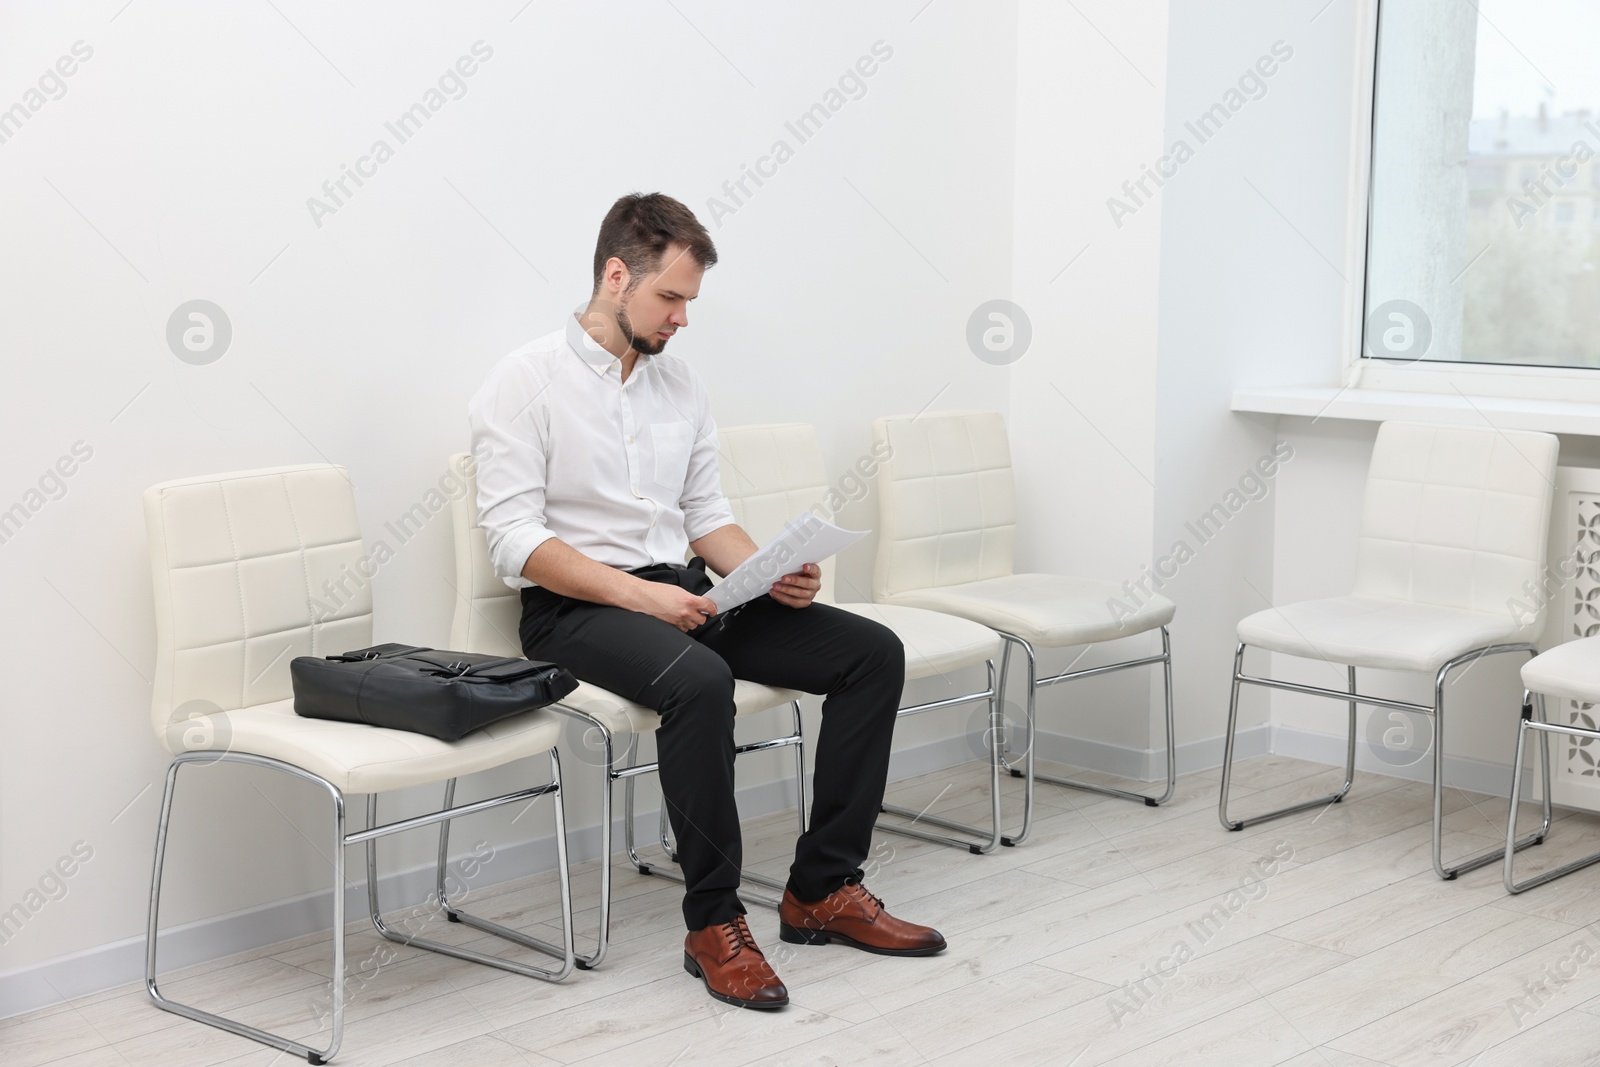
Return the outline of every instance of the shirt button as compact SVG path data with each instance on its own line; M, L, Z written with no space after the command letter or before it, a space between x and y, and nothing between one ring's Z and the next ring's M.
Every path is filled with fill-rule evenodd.
M634 436L630 434L627 436L626 440L628 444L634 444Z

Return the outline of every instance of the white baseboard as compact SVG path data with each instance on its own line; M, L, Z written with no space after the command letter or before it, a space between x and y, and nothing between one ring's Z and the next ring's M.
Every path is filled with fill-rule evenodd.
M1346 759L1346 739L1342 736L1329 735L1286 726L1274 726L1272 730L1271 750L1274 754L1342 767ZM1444 781L1452 787L1498 797L1508 797L1512 771L1510 763L1500 763L1446 754ZM1414 764L1399 766L1377 759L1368 745L1358 740L1356 752L1357 771L1431 784L1433 771L1431 753Z
M1162 781L1166 778L1165 749L1137 749L1040 730L1037 754L1039 758L1073 766L1089 768L1118 776L1147 782ZM1224 752L1224 737L1219 736L1177 745L1176 770L1180 776L1221 766ZM1263 725L1239 731L1234 759L1241 760L1269 754L1269 727Z
M332 928L332 900L325 890L163 930L160 949L163 973ZM0 975L0 1001L6 1015L19 1014L142 979L145 942L142 934ZM1165 778L1165 751L1130 748L1040 731L1039 757L1147 782ZM890 760L890 781L902 780L978 759L973 739L957 736L894 751ZM552 869L555 863L554 835L496 848L492 880L486 878L479 889ZM386 911L429 900L433 886L433 867L421 866L380 876L380 898ZM794 808L793 782L781 780L743 788L738 793L739 810L746 819ZM1224 745L1220 737L1180 745L1176 758L1180 775L1220 765ZM569 830L569 854L574 864L598 858L599 836L595 825ZM1269 737L1283 736L1262 726L1240 732L1237 759L1267 754ZM658 817L655 809L635 813L636 831L641 842L654 841ZM365 888L346 890L346 915L350 920L365 914ZM1298 734L1293 740L1303 758L1326 762L1322 747L1306 741L1318 735ZM361 853L351 852L352 880L360 884ZM623 826L619 816L613 824L614 840L620 850Z

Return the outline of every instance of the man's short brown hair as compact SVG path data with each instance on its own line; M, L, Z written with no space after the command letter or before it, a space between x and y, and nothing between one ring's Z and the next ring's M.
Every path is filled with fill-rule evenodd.
M660 268L663 254L670 244L681 244L704 270L717 263L717 253L709 234L690 209L678 200L661 193L631 193L618 199L609 210L601 224L594 257L593 276L595 293L599 290L606 262L613 257L621 259L630 273L630 290L646 276Z

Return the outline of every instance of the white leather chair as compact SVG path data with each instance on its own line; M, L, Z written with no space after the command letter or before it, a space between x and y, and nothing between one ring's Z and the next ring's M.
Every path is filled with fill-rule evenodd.
M601 879L598 927L595 951L577 956L577 965L585 970L599 965L608 951L611 888L612 786L617 781L626 782L623 819L625 849L639 872L683 881L679 871L646 861L638 851L634 830L635 778L658 770L657 763L637 764L636 738L659 728L659 715L653 710L583 681L577 689L550 708L587 724L583 748L605 772L601 803ZM488 551L487 537L478 520L475 461L467 452L450 456L449 467L466 489L452 499L456 573L451 648L504 656L523 656L520 639L521 594L495 575ZM807 807L802 728L797 692L737 680L734 695L738 718L789 704L793 729L785 735L737 745L737 753L793 746L795 757L799 831L805 831ZM781 891L785 883L754 872L743 872L744 880ZM675 852L668 838L664 803L659 821L662 846L675 861ZM778 900L744 891L742 898L776 907ZM626 739L626 762L619 761L618 739Z
M1508 601L1522 596L1523 582L1541 583L1558 451L1557 437L1544 433L1389 422L1379 428L1366 482L1354 591L1349 595L1268 608L1238 623L1219 809L1220 822L1229 830L1340 801L1352 787L1355 765L1357 705L1363 704L1429 716L1433 724L1433 866L1445 880L1501 858L1496 849L1451 867L1442 859L1442 801L1444 758L1444 685L1450 670L1485 656L1511 652L1534 653L1544 613L1522 621L1506 609ZM1336 793L1245 819L1232 819L1228 810L1240 687L1247 684L1330 698L1349 705L1345 782ZM1347 666L1346 692L1245 674L1242 661L1247 646ZM1357 667L1421 672L1434 675L1434 701L1427 705L1357 693ZM1517 844L1518 849L1542 840L1543 830Z
M996 630L1006 640L1000 668L1000 698L1003 703L1011 651L1019 647L1027 657L1027 746L1022 770L1006 764L1012 775L1026 779L1023 823L1019 833L1002 838L1003 844L1021 844L1031 831L1035 779L1155 805L1170 799L1175 785L1170 640L1167 627L1176 610L1171 602L1155 594L1128 615L1115 618L1107 611L1107 600L1125 595L1115 583L1055 574L1014 573L1015 498L1008 440L1004 422L997 412L936 412L880 418L873 425L874 450L887 455L878 482L880 526L873 595L879 604L915 606L967 618ZM1164 676L1167 780L1162 792L1154 796L1035 772L1036 695L1039 688L1116 671L1160 664ZM1038 678L1036 649L1098 644L1153 631L1160 630L1162 653Z
M155 732L174 757L167 772L157 835L147 928L146 987L159 1007L319 1063L331 1060L342 1043L344 1018L345 846L366 844L370 920L385 938L547 981L562 980L575 964L559 758L556 751L560 719L541 709L501 721L452 743L404 731L299 717L294 712L289 662L296 656L335 654L372 645L370 578L348 476L341 467L317 463L178 479L151 486L143 497L153 582L157 647L151 717ZM333 970L330 1041L322 1050L165 998L157 984L158 913L168 832L179 771L191 764L240 764L276 770L324 789L332 808ZM444 888L450 819L544 796L552 797L564 935L560 947L484 921L473 924L511 941L558 957L557 967L541 968L401 933L386 926L379 911L376 854L377 838L437 823L440 829L437 893L446 917L463 922L471 918L451 904ZM547 753L552 782L453 807L456 778ZM447 784L443 810L378 825L377 793L434 783ZM367 829L346 832L345 797L367 793Z
M898 709L900 717L982 701L989 706L991 827L982 829L895 805L883 804L882 812L912 820L913 826L879 820L881 829L982 854L992 851L1002 840L999 780L1000 717L994 666L1001 644L999 636L987 627L962 618L908 606L862 602L836 602L834 568L824 566L817 600L879 622L895 632L905 647L907 681L938 676L950 683L946 673L979 664L987 668L987 685L980 691L963 693ZM758 544L765 544L795 517L824 504L830 490L815 429L807 424L777 424L718 429L722 487L738 522ZM977 839L972 842L916 829L917 822L946 827Z
M1567 642L1539 655L1523 666L1521 673L1524 691L1508 812L1507 844L1504 850L1503 881L1508 894L1517 894L1600 861L1599 851L1518 883L1514 876L1516 818L1521 793L1525 746L1530 730L1539 734L1542 780L1542 837L1551 824L1552 787L1549 737L1551 733L1582 739L1600 739L1600 731L1579 726L1549 723L1546 714L1545 696L1588 704L1600 703L1600 636Z

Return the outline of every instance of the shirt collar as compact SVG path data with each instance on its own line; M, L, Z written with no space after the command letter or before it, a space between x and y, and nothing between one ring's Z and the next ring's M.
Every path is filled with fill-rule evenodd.
M592 370L599 376L604 376L614 365L620 367L620 361L601 346L588 334L575 315L570 316L566 325L566 339L570 349Z

